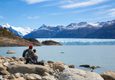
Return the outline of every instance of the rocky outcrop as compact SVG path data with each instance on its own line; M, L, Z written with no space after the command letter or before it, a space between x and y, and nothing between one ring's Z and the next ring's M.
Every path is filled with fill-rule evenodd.
M105 80L115 80L115 71L109 71L105 72L102 74L101 75L104 79Z
M42 41L42 43L40 44L45 45L62 45L60 43L52 40L45 40L47 41Z
M19 65L21 64L18 64L14 65L8 66L8 71L13 74L14 73L19 73L17 72L25 74L28 73L30 74L31 73L42 75L45 75L45 72L49 73L50 71L48 70L51 70L47 68L47 67L39 65L23 64Z
M32 42L32 44L36 45L41 46L41 43L37 40L33 38L23 38L25 39L31 42Z
M41 44L37 43L34 43L32 42L19 37L15 38L17 37L13 38L3 37L0 37L0 46L27 46L31 44L36 45L34 46L39 46Z
M8 75L10 73L6 70L6 66L5 68L1 63L0 65L0 75Z
M0 31L0 46L27 46L31 44L36 46L47 45L62 45L58 42L50 40L41 42L41 43L37 40L33 38L25 38L25 39L21 37L15 35L11 32L8 30L6 29L8 28L2 28L1 26Z
M44 62L44 66L36 64L37 65L33 64L24 64L25 62L25 60L21 58L16 58L12 57L14 58L4 57L0 57L0 80L104 80L99 74L92 72L85 71L80 69L72 68L68 68L70 67L66 65L62 62L57 62L49 61L45 63Z
M66 68L63 73L60 74L60 79L58 80L104 80L99 74L92 72L90 72L78 69Z

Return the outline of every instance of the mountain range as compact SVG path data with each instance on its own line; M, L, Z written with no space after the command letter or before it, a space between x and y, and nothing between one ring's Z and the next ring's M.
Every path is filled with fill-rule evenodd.
M61 25L55 26L48 26L44 24L42 26L35 30L24 36L24 38L106 38L104 39L109 38L115 38L115 20L110 21L103 22L91 23L84 22L76 23L72 23L66 26Z
M73 23L68 24L70 25L65 26L61 25L55 26L48 26L44 24L37 29L32 29L28 27L26 28L18 27L10 26L9 24L1 25L0 27L5 27L14 34L21 37L28 38L104 38L106 39L111 38L115 38L115 20L111 20L111 21L102 22L92 23L85 22Z

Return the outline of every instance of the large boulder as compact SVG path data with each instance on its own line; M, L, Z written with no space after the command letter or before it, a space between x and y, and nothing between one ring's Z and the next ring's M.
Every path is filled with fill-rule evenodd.
M10 73L6 70L6 66L5 68L1 63L0 65L0 75L8 75Z
M5 70L3 69L7 69L1 64L0 65L0 71Z
M63 62L56 62L54 63L53 64L53 68L54 70L58 70L62 72L65 68L65 66Z
M60 73L60 75L59 80L104 80L99 74L92 72L82 70L78 69L66 68L63 73Z
M44 76L43 75L42 80L57 80L54 76L48 75L50 76Z
M44 75L46 71L47 72L49 73L50 71L47 67L39 65L25 64L18 64L14 65L8 66L8 71L13 74L16 73L21 73L25 74L26 73L33 73L41 75Z
M25 76L26 80L41 80L42 79L40 75L34 74L25 74Z
M104 79L105 80L115 80L115 71L109 71L105 72L102 74L101 75Z

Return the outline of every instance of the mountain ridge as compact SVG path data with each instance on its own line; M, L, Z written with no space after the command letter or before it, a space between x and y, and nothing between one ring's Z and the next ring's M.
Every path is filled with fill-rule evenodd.
M56 26L52 27L53 26L48 26L44 24L36 30L31 32L23 37L26 38L115 38L114 33L115 35L115 31L111 29L114 29L115 25L115 20L110 20L112 21L101 22L93 23L93 24L85 22L74 23L70 23L70 24L66 26L61 26L63 25L59 26L60 25ZM110 30L109 33L107 32L108 28ZM109 37L105 36L107 35L111 37Z
M4 28L5 27L6 28L15 35L21 37L22 37L27 34L31 32L32 31L34 30L28 27L19 27L11 26L10 24L6 23L7 24L0 25L0 26Z
M0 28L0 46L27 46L31 44L36 45L36 46L40 44L38 42L26 40L22 38L15 35L6 28L4 27L5 28L1 27Z
M0 25L0 27L4 27L6 28L15 35L20 37L27 38L115 38L114 35L115 31L113 30L111 30L115 28L113 28L115 25L115 20L110 20L112 21L100 22L93 23L83 22L75 23L71 23L65 26L61 25L53 26L48 26L44 24L37 29L32 29L28 27L26 28L22 27L24 28L20 27L15 27L8 24ZM110 28L109 27L110 32L108 34L107 30L109 26ZM112 37L107 37L106 35L110 36ZM111 27L112 29L110 29Z

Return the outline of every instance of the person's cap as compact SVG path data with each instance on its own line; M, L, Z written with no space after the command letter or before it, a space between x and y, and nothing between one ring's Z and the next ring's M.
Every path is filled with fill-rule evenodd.
M32 49L34 47L31 45L29 45L29 49Z

